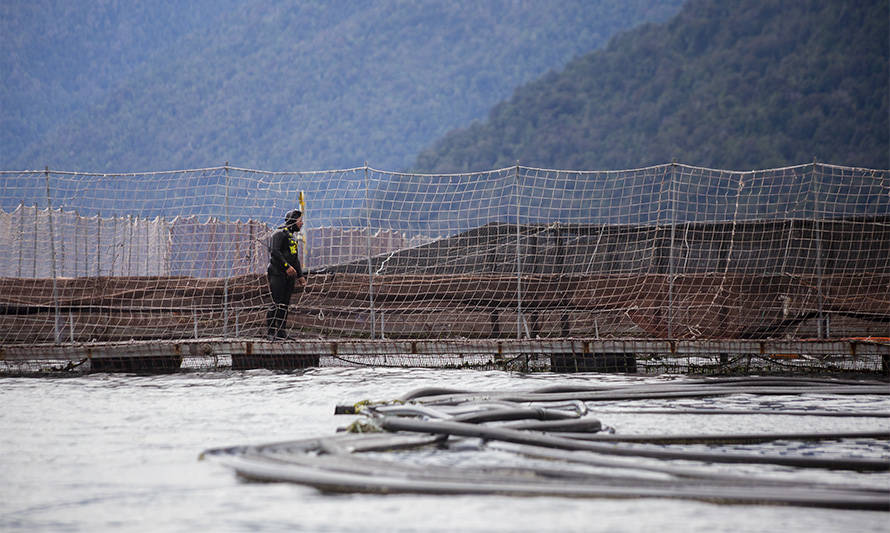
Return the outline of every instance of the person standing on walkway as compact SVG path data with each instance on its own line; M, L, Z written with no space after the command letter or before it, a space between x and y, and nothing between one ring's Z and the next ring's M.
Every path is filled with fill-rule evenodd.
M298 257L296 235L303 225L302 214L300 210L290 210L285 217L285 225L277 229L271 236L270 249L270 261L267 271L268 282L273 304L267 313L268 336L273 339L288 339L286 323L290 301L295 285L305 287L307 282Z

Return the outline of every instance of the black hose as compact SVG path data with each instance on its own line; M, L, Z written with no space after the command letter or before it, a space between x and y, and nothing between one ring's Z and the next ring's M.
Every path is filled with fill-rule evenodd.
M502 427L517 430L524 430L544 432L562 431L571 432L586 432L582 434L601 431L602 425L598 419L591 417L584 417L584 418L561 420L537 421L525 421L509 423L498 427Z
M714 409L626 409L616 410L607 409L596 411L600 413L647 414L674 415L776 415L801 416L840 417L890 418L890 412L868 411L842 411L808 410L803 409L795 410L774 410L770 409L760 410Z
M874 510L885 511L890 509L890 501L884 493L865 491L802 487L748 487L716 486L698 483L651 484L643 481L618 485L606 482L598 483L537 482L519 478L512 480L456 480L451 476L444 480L431 477L412 469L418 477L407 476L401 468L389 473L380 466L373 469L361 468L353 472L333 456L333 464L326 464L326 456L308 458L308 464L250 460L234 457L224 459L243 478L262 481L288 481L312 486L329 492L454 494L494 494L514 496L560 496L565 497L654 498L690 499L718 503L749 504L784 504L841 509ZM465 469L461 471L471 478L473 473Z
M424 388L416 389L407 393L399 398L399 401L406 402L427 396L436 396L448 394L461 394L469 392L464 390L435 387L426 387Z
M890 439L890 430L867 431L708 435L601 435L602 423L588 415L585 402L707 397L746 394L771 395L888 395L890 391L886 383L812 379L724 378L666 383L647 383L623 386L553 386L524 392L472 391L434 387L418 389L401 397L402 404L368 404L358 411L371 419L363 428L381 433L339 434L334 437L206 451L204 455L222 460L248 479L297 482L328 491L392 493L397 492L440 494L500 494L516 496L633 497L683 498L710 502L742 504L784 504L844 509L890 510L890 492L884 488L866 488L798 480L766 479L667 462L673 460L718 463L761 464L869 472L890 472L890 460L862 458L841 458L669 450L646 445L677 444L754 443L784 440ZM476 466L469 468L385 461L373 456L358 457L359 453L437 446L441 447L466 446L467 440L453 437L480 439L490 447L513 448L515 453L551 460L549 464L524 463L520 466ZM890 413L792 410L648 409L621 413L786 415L811 416L890 417ZM605 472L582 468L572 468L571 464L607 468ZM355 406L337 406L337 411L356 414ZM642 443L625 447L621 442Z
M578 415L550 409L532 408L518 406L514 408L491 409L458 415L453 417L452 420L460 422L471 423L477 423L497 421L520 420L534 419L537 420L554 420L577 419Z
M835 459L831 458L772 455L758 455L723 453L690 452L633 448L624 448L616 446L504 428L484 426L448 421L423 421L393 417L384 417L379 425L387 431L409 431L423 433L455 435L557 448L568 450L581 450L613 455L636 456L675 460L686 460L719 463L771 464L804 468L813 468L862 471L890 471L890 461L856 458Z
M569 400L590 401L612 401L625 400L695 398L741 394L766 395L832 394L841 395L890 395L890 387L878 386L839 386L835 387L716 387L682 388L652 390L623 388L613 390L566 393L537 393L529 392L523 393L497 392L464 393L430 396L421 399L421 403L438 404L454 404L472 400L496 400L526 403L545 401L565 401Z
M707 435L626 435L605 434L573 433L559 432L556 436L575 439L604 442L624 442L658 444L747 444L771 442L780 440L799 441L816 441L850 439L865 439L890 440L890 431L857 431L852 432L812 433L741 434Z

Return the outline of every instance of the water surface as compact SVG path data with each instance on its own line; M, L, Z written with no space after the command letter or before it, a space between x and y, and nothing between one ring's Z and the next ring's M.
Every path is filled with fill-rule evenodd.
M888 513L767 506L733 506L660 499L611 500L607 499L519 498L492 496L333 495L290 484L244 482L219 463L198 460L199 453L207 448L327 436L356 418L333 415L335 405L363 400L390 400L418 387L435 386L482 390L500 389L527 390L559 383L621 383L682 379L674 376L644 378L593 374L560 375L448 370L357 368L321 368L298 374L278 374L265 371L194 373L152 377L98 374L72 378L0 378L0 473L0 530L91 531L703 531L815 532L826 531L887 532ZM699 400L620 402L591 405L592 411L603 410L601 421L623 433L888 430L889 419L774 416L716 416L633 414L632 409L680 406L746 409L786 408L890 411L887 397L835 397L820 395L754 397L739 395ZM842 441L799 445L774 444L771 452L837 456L852 454L890 459L887 443ZM806 475L818 481L857 480L885 488L890 486L890 475L815 471ZM765 449L750 445L738 450Z

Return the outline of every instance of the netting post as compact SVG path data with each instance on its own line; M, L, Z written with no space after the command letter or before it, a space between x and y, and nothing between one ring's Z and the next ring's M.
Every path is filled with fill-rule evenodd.
M670 229L669 262L668 268L669 272L668 303L668 339L674 339L673 326L674 305L673 301L675 270L674 248L676 224L677 191L675 187L676 179L675 175L676 169L676 161L672 161L670 169L669 181L671 206L670 213Z
M150 267L151 265L150 258L152 250L150 246L151 242L151 236L154 225L150 220L146 219L145 218L143 234L140 239L145 251L144 259L144 268L143 275L146 276L150 275Z
M307 213L305 201L305 195L303 190L300 190L299 195L299 204L303 219L304 227L306 227L306 231L301 231L300 236L302 243L302 260L301 264L304 269L309 269L309 260L308 239L306 233L308 231L307 222Z
M35 201L34 208L34 232L33 245L32 268L32 278L37 278L36 266L37 264L37 236L39 233L39 220L38 209Z
M371 238L370 199L368 169L367 161L365 162L364 169L365 190L366 194L365 201L367 239L367 259L369 279L369 295L370 311L371 333L371 339L376 339L376 318L373 285L373 279Z
M97 244L96 251L97 263L96 276L99 277L101 276L101 218L101 212L97 212Z
M89 277L89 229L88 218L84 217L83 221L79 220L81 228L83 243L83 277Z
M18 265L17 275L20 279L22 276L23 249L24 243L24 205L23 200L20 204L18 211L19 217L19 235L18 240L19 244Z
M814 196L814 208L816 251L817 299L818 310L817 333L818 338L822 339L826 337L824 329L825 324L824 311L824 300L822 284L823 280L822 245L822 220L819 218L820 214L820 196L821 192L820 181L820 177L817 172L817 161L814 157L813 166Z
M523 320L522 313L521 269L522 269L520 240L521 236L520 229L520 214L519 189L519 165L518 160L514 170L514 200L516 211L516 267L517 277L516 281L517 285L516 293L517 297L517 327L516 338L521 340L522 324Z
M132 214L127 214L127 231L126 235L127 245L127 275L128 277L132 275L132 260L133 238L133 234L134 218Z
M58 220L59 221L60 233L59 248L57 256L58 264L58 268L56 274L59 277L65 277L65 266L66 262L65 239L63 228L64 228L64 215L61 205Z
M111 260L110 265L109 276L113 277L115 274L115 270L117 255L117 246L116 242L117 234L117 215L115 214L112 218L112 226L110 242L111 250Z
M80 253L77 245L78 241L80 225L80 219L79 212L75 209L74 221L75 225L74 234L74 277L78 277L79 273Z
M229 305L228 299L229 287L229 280L231 273L231 266L229 244L230 246L229 231L229 164L226 160L225 167L225 193L224 214L225 220L224 224L225 252L224 256L227 266L224 283L223 333L225 339L228 335Z
M50 237L51 264L52 280L52 289L54 305L54 340L56 344L60 344L60 308L58 294L56 268L55 239L53 223L48 166L45 169L46 200L48 212L49 229ZM37 236L35 233L35 244Z

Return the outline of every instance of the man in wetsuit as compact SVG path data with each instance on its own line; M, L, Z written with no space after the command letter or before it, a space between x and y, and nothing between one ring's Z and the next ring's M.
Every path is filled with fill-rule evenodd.
M285 225L276 230L271 237L270 250L270 263L267 270L267 276L273 304L267 313L268 337L276 339L287 339L286 323L288 308L295 284L305 288L307 281L302 271L301 264L297 255L297 243L295 234L300 231L303 224L302 214L298 209L287 212L285 219Z

